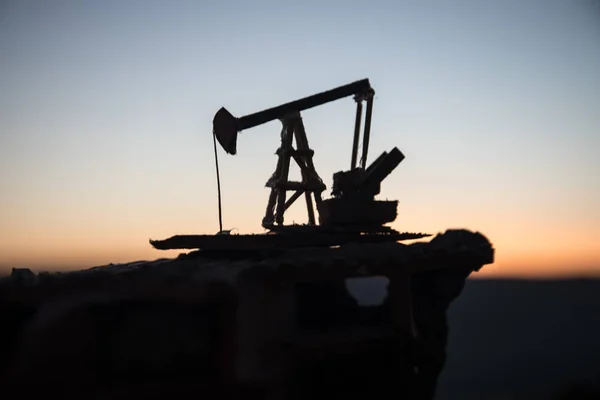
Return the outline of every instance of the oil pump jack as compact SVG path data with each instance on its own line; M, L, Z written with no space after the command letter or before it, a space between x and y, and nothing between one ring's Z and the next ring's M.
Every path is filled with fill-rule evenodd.
M369 145L374 92L367 78L334 89L240 118L236 118L223 107L218 111L213 121L214 134L225 151L230 154L236 154L237 133L279 118L283 125L281 133L281 145L276 153L279 158L275 172L266 184L271 190L263 225L266 229L273 230L283 226L285 211L293 202L304 194L308 212L308 226L316 225L313 209L313 196L319 216L320 226L328 228L336 227L356 231L366 231L380 230L383 224L394 221L397 213L397 201L378 201L373 198L379 193L382 180L393 171L405 157L396 147L390 152L385 152L369 166L366 165ZM323 200L322 193L326 188L314 167L313 159L314 151L310 149L304 125L300 113L305 110L350 96L354 96L356 104L356 113L353 145L350 170L335 173L331 199ZM302 182L288 181L290 164L293 159L301 169ZM358 168L357 163L363 106L366 101L366 112L362 148L362 155ZM294 192L288 199L287 195L288 191ZM294 138L296 143L296 149L293 145Z
M393 241L422 238L430 235L421 233L400 233L384 225L394 221L397 216L398 200L376 200L375 196L380 193L382 181L396 168L405 157L397 147L388 152L384 152L369 165L367 163L373 106L375 92L367 78L345 85L255 113L236 118L224 107L217 112L213 120L213 134L225 152L231 155L237 154L237 141L238 133L278 119L282 122L281 143L276 153L278 159L275 171L266 184L270 191L262 226L269 231L269 235L180 235L151 243L156 249L205 249L270 246L274 244L287 247L306 246L327 246L343 244L349 241L372 242ZM314 152L309 146L301 112L352 96L356 104L355 125L352 145L350 169L333 174L332 198L324 199L322 195L326 187L315 168L313 161ZM308 216L307 225L284 225L284 213L301 196L305 197ZM292 159L301 170L301 181L289 181L289 175ZM363 103L366 103L364 121L362 128ZM359 148L362 129L362 151L359 158ZM319 220L314 216L315 205Z

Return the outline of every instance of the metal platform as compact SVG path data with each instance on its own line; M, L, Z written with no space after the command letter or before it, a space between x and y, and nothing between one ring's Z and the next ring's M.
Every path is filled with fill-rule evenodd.
M364 233L358 232L341 232L313 230L309 233L298 233L291 229L278 232L274 232L263 234L247 234L185 235L178 235L162 240L150 240L150 244L156 249L162 250L188 249L193 250L222 251L226 250L231 251L266 249L281 249L307 247L326 247L337 246L350 243L373 243L394 242L424 238L431 234L389 231Z

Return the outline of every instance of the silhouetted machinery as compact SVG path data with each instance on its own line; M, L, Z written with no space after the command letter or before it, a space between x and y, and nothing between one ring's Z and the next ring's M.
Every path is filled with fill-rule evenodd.
M256 113L236 118L225 108L219 109L213 120L213 133L224 150L231 155L237 154L237 137L239 132L279 119L283 125L281 132L281 144L277 152L278 159L275 171L265 185L271 189L262 226L270 231L271 235L181 235L162 241L152 241L153 246L160 249L189 248L215 249L266 246L274 244L294 247L303 246L338 245L350 241L370 242L393 241L422 238L430 235L419 233L400 233L384 225L394 221L397 216L398 200L376 200L375 196L380 193L382 181L397 167L405 157L397 147L388 152L384 152L368 166L367 162L373 107L374 91L368 79L358 81ZM333 177L332 197L324 200L322 195L326 187L315 168L313 161L314 152L309 146L301 112L331 102L351 96L355 99L356 105L354 136L352 146L350 170L335 173ZM284 213L301 196L305 198L309 221L303 225L284 225ZM290 181L289 174L292 160L299 166L301 174L301 181ZM360 159L359 154L364 102L366 109ZM285 238L274 238L272 233L286 233ZM318 213L318 224L315 216L315 207ZM307 233L310 237L298 238Z
M324 227L342 227L349 230L362 231L380 230L384 224L394 221L397 214L397 201L380 201L373 199L380 191L381 182L394 170L405 156L395 147L391 152L385 152L367 167L367 163L374 92L367 78L343 86L240 118L236 118L223 107L216 114L213 121L213 132L225 151L230 154L236 154L238 132L278 119L282 120L281 145L277 152L279 158L275 172L266 185L271 191L265 216L263 220L263 227L273 230L284 225L284 213L294 201L305 195L308 212L308 225L316 225L313 207L313 196L319 216L319 224ZM356 102L356 114L351 164L350 170L335 173L331 199L322 200L322 192L327 188L315 169L313 161L314 151L309 148L305 129L300 112L318 106L344 98L353 95ZM366 113L360 164L357 166L363 102L366 102ZM300 182L289 181L289 170L292 159L300 167L302 179ZM293 191L292 195L288 198L287 191ZM292 145L295 138L296 146Z

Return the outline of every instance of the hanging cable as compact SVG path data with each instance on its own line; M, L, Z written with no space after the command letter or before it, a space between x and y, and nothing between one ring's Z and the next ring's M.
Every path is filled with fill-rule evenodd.
M218 154L216 140L216 136L213 131L214 154L215 158L216 172L217 183L218 199L218 207L219 229L219 233L223 232L222 217L221 193L220 182L219 166L218 159Z

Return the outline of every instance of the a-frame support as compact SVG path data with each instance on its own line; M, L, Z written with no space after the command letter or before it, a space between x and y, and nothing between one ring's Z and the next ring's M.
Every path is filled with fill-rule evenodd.
M266 184L271 190L265 215L261 225L266 228L272 228L276 225L282 226L284 222L284 213L295 201L304 194L308 213L308 225L316 225L313 201L313 196L318 211L322 198L321 194L327 188L316 171L312 159L314 151L309 148L308 142L300 113L296 112L288 115L281 119L283 126L281 133L281 147L277 150L278 160L276 170ZM290 160L293 159L300 168L302 178L301 182L289 181ZM291 196L287 199L287 191L295 191ZM296 148L292 145L295 137Z

